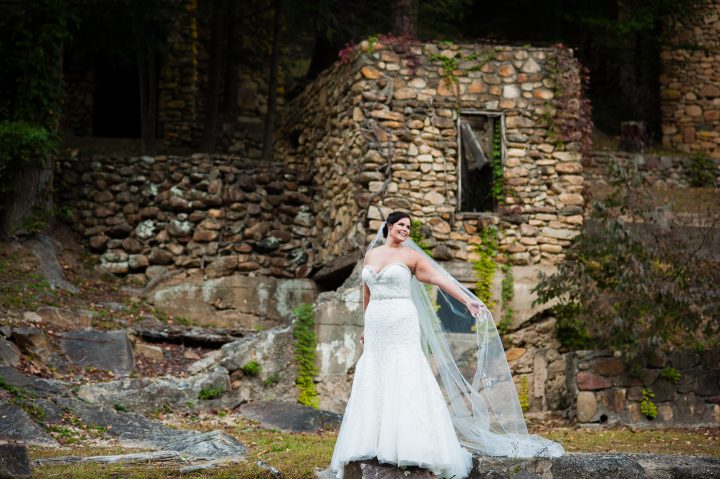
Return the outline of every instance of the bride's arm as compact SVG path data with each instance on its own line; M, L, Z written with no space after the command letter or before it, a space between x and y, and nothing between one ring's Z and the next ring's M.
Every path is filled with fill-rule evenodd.
M366 283L363 282L363 290L364 288L363 301L364 305L363 307L363 311L365 311L369 302L370 298L370 292L369 288Z
M369 302L370 297L370 293L369 288L366 283L363 282L363 301L364 305L363 307L363 311L365 311ZM364 345L364 331L363 331L360 338L362 344L363 343Z
M481 303L474 300L469 296L454 282L440 271L435 268L424 258L418 254L414 274L419 281L437 286L452 296L468 308L472 314L476 314L481 309Z

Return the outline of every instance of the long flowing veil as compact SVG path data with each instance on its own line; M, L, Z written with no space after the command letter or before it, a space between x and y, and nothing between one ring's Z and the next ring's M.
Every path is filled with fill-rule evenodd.
M469 297L483 305L479 314L473 318L468 310L439 288L436 293L443 296L454 320L474 322L477 345L475 364L462 370L473 372L463 374L459 368L442 324L426 287L413 276L411 287L411 296L419 315L423 346L430 362L434 367L447 402L450 414L461 444L482 454L493 456L526 457L549 456L561 456L565 451L560 444L528 432L518 396L505 355L503 346L490 311L473 293L462 285L419 247L412 239L408 238L401 244L420 253L437 271L451 279ZM366 251L384 243L381 227Z

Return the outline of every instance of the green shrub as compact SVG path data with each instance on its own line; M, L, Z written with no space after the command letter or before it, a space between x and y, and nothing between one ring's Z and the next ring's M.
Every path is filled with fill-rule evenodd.
M586 226L567 248L565 257L553 275L539 274L536 305L555 301L556 332L563 345L572 349L605 348L622 353L628 360L642 362L658 351L690 347L700 341L709 349L715 347L720 336L720 305L714 285L720 283L720 265L705 258L697 247L689 247L685 236L663 233L669 226L670 230L679 226L657 216L653 197L633 165L612 165L612 191L608 197L594 203ZM718 230L707 227L698 239L703 244L713 244L718 238ZM716 214L708 213L712 222Z
M257 361L253 360L244 364L240 369L248 376L258 376L262 369L261 365Z
M656 395L649 389L643 389L642 391L643 399L640 405L640 412L644 415L650 420L654 419L657 415L657 408L656 404L651 400Z
M222 386L213 386L215 387L201 389L198 395L198 399L203 400L209 400L214 399L218 397L225 392L225 388Z
M660 377L667 379L675 383L678 383L681 377L680 371L672 367L664 367L660 372Z
M693 156L690 160L688 171L691 185L697 187L712 187L715 183L717 169L714 160L704 155Z

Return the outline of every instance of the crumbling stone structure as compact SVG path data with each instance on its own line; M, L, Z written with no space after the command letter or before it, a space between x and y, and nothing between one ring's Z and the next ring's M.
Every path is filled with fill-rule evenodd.
M283 165L258 163L231 156L197 154L190 157L77 157L64 163L61 175L68 196L63 200L74 207L72 226L86 238L92 251L100 255L100 267L110 273L124 275L141 284L168 269L202 270L210 277L228 276L235 272L282 278L308 277L315 258L309 238L313 221L310 211L309 174L297 175Z
M716 0L707 0L694 15L686 15L679 19L672 19L676 22L666 32L666 42L661 52L662 73L660 77L663 146L691 153L704 153L714 158L720 158L720 79L717 74L717 66L720 61L720 3Z
M584 198L580 147L582 137L563 142L565 130L573 127L570 119L582 117L579 67L568 49L412 43L389 39L383 43L364 43L327 72L288 105L276 155L288 163L313 172L315 222L310 232L318 259L325 262L353 253L365 243L391 209L404 209L428 226L428 242L436 259L466 261L475 257L476 233L487 224L498 224L502 232L501 246L514 264L552 264L563 257L563 249L581 229ZM498 192L483 210L470 210L481 203L467 191L486 196L490 190ZM474 142L484 154L471 154Z

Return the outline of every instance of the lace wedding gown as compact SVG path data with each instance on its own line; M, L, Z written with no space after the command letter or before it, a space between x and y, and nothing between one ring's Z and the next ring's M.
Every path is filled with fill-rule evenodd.
M370 301L365 312L364 351L357 364L350 398L346 408L331 462L331 470L342 479L344 465L352 461L375 458L382 462L406 466L413 465L429 469L438 476L459 479L467 476L472 466L472 455L460 446L445 400L421 346L421 334L417 311L411 299L411 271L404 263L391 263L378 272L365 265L361 275L371 291Z

